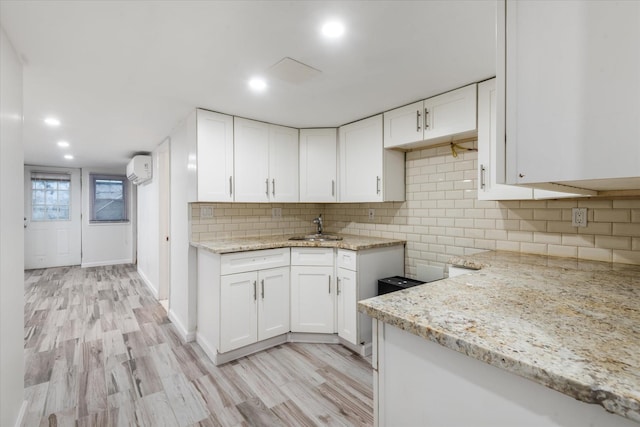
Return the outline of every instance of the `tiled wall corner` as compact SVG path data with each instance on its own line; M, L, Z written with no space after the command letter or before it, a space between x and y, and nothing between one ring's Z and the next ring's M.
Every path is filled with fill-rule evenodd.
M477 201L477 152L460 152L454 159L448 147L410 151L406 155L406 175L407 193L405 202L316 204L258 204L224 203L192 205L192 240L199 241L223 238L278 234L305 234L315 232L312 219L323 212L326 232L393 238L406 240L406 276L415 277L418 264L444 265L452 255L467 255L483 250L503 250L635 264L640 264L640 198L612 199L574 199L506 201ZM588 225L584 228L571 227L571 211L572 207L586 207L588 211ZM212 207L213 218L201 218L201 207ZM282 207L282 218L273 219L270 212L273 207ZM375 218L369 221L369 209L375 209Z

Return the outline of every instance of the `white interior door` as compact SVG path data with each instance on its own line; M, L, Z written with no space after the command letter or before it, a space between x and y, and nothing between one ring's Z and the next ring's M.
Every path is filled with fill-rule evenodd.
M43 268L81 264L81 182L79 169L71 169L29 166L25 166L25 224L25 269Z
M158 299L164 300L169 298L170 290L170 191L170 159L169 142L165 142L158 148L157 167L159 202L159 234L160 238L159 247L159 276Z

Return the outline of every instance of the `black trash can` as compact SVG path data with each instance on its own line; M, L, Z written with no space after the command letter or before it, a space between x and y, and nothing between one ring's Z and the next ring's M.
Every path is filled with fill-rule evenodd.
M381 295L400 290L406 289L410 287L426 283L421 281L399 276L394 276L392 277L384 278L378 280L378 295Z

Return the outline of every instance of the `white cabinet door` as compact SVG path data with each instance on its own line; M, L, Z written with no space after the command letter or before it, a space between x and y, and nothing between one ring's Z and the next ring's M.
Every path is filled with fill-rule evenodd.
M351 202L375 202L383 200L382 188L383 170L383 128L382 115L378 115L343 126L339 128L340 140L340 200Z
M465 134L473 135L476 130L476 84L474 84L428 99L424 100L424 140L434 140L438 138L443 138L447 139L453 135L463 136Z
M516 184L561 183L585 188L602 189L640 188L640 92L640 2L583 1L533 2L506 1L506 22L499 21L499 25L506 25L506 66L507 182ZM611 181L597 183L592 180L619 179L612 187L606 188ZM578 181L593 181L585 185Z
M197 173L198 201L205 202L233 202L233 165L234 151L233 128L233 117L226 115L198 109L196 115L197 129L196 133L197 143Z
M358 317L357 304L357 272L340 268L339 267L337 275L337 321L338 335L342 338L357 346L358 343L358 326L357 321Z
M333 267L320 266L291 266L291 332L334 333L335 303L335 286L333 274Z
M300 177L300 202L335 202L337 193L336 183L337 179L337 128L325 128L321 129L300 129L299 157Z
M478 188L477 195L479 200L521 200L532 199L534 191L530 188L499 184L497 180L499 173L498 169L506 166L504 157L500 158L497 149L498 138L496 110L497 106L496 79L492 79L478 84ZM504 170L501 175L504 176Z
M258 337L257 332L257 272L248 272L221 276L220 301L220 352L222 353L257 342Z
M260 271L258 274L259 287L258 306L258 340L263 340L289 332L290 328L290 274L288 266L280 268Z
M234 154L235 176L235 202L269 202L269 165L268 161L269 151L269 124L235 117L234 122Z
M269 177L270 191L269 198L271 202L296 202L299 200L298 189L299 174L298 173L298 150L299 138L297 129L286 127L273 125L269 125Z
M423 100L415 103L389 111L384 113L384 147L387 148L395 147L423 140L423 110L424 112Z

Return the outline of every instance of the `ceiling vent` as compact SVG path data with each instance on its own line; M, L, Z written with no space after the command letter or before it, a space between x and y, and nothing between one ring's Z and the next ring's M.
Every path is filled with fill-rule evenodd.
M300 84L312 79L313 78L322 73L321 71L289 57L285 57L270 67L267 72L270 77L294 84Z

